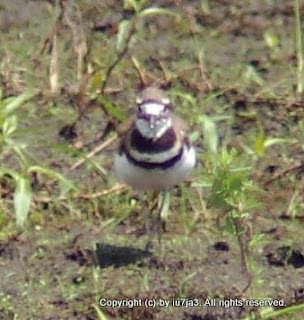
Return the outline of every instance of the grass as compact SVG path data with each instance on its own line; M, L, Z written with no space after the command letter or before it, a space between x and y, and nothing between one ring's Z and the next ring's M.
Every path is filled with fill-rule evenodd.
M303 55L302 34L301 26L300 9L299 2L298 0L294 0L294 6L295 26L295 34L296 46L297 66L297 94L300 96L304 95L303 94Z
M269 12L277 12L268 3L262 9L253 9L250 3L218 5L205 0L199 5L151 6L149 1L131 1L113 2L113 7L82 0L73 6L45 3L36 4L40 14L25 28L9 27L8 32L1 32L3 45L0 49L0 76L2 88L0 118L1 137L0 266L3 289L0 298L0 314L6 319L29 319L55 317L65 319L135 319L148 318L193 319L197 317L221 318L221 308L126 308L100 308L98 302L101 297L116 299L150 298L177 299L182 297L199 299L203 303L207 297L218 299L278 297L278 291L286 303L285 309L262 308L258 310L227 308L227 316L233 319L302 317L301 283L302 201L302 106L294 91L301 95L302 57L300 15L302 7L294 0L294 13L290 15L289 4L282 4L277 14L271 16L275 30L268 26ZM191 125L191 139L198 150L199 164L191 179L172 190L172 198L162 250L149 257L142 255L145 242L141 209L136 193L129 188L117 185L110 170L115 147L114 128L130 114L137 90L148 84L158 85L166 89L174 101L177 110ZM130 258L132 262L103 268L93 259L98 249L102 259L116 258L115 251ZM292 253L297 253L299 268L289 259ZM258 10L260 19L256 21L251 10ZM295 49L290 42L291 34L297 39ZM106 257L104 250L106 244L111 250ZM35 95L28 94L27 88L34 88ZM295 63L291 56L295 51L298 55ZM16 225L16 217L20 226L25 226L22 232Z

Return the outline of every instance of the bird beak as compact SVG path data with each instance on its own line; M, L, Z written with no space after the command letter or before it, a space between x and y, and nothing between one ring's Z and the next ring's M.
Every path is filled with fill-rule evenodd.
M155 116L151 115L149 121L149 128L152 130L154 130L156 125L156 120L157 120Z
M157 116L151 115L153 116L150 116L149 122L149 126L150 130L153 135L152 140L155 141L159 138L159 133L157 129Z

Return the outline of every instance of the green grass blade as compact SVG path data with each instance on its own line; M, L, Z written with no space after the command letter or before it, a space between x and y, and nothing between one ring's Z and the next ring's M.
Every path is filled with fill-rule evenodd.
M216 153L218 149L218 135L216 126L215 122L211 120L211 118L205 115L201 116L200 116L199 120L203 125L203 134L205 143L208 150L209 151L213 153Z
M180 20L180 18L181 18L179 14L171 10L163 8L155 7L151 7L146 9L145 9L140 12L139 15L139 16L143 17L151 15L169 15L173 16L178 19Z
M24 154L24 149L21 144L22 143L17 142L12 139L7 138L6 140L5 138L5 143L12 149L17 157L17 158L22 169L25 169L28 165L28 161L25 155Z
M99 103L103 105L103 106L108 112L108 113L116 119L122 122L123 120L124 122L127 118L127 117L126 113L123 112L121 108L115 105L108 99L105 96L99 95L96 98Z
M124 0L125 4L126 5L132 7L135 12L139 12L140 8L140 4L135 0Z
M34 172L38 172L43 174L60 182L63 186L66 192L67 192L70 190L78 191L74 183L70 180L64 177L63 175L48 168L46 168L39 166L32 166L28 169L28 173Z
M33 91L25 91L25 92L19 95L20 96L6 98L4 102L4 111L3 109L4 116L8 116L7 115L12 113L13 112L22 105L25 101L29 99L34 95Z
M0 170L0 178L4 176L5 175L7 175L14 179L16 181L18 178L19 173L14 170L9 168L3 167L1 167Z
M92 305L96 312L99 320L108 320L108 319L105 315L97 305L94 304Z
M14 206L16 217L16 221L18 226L22 228L23 228L27 218L29 211L31 203L32 197L30 182L28 177L23 177L19 175L20 176L16 176L15 180L16 184L16 188L14 194Z
M128 20L124 20L120 22L118 30L116 46L116 49L118 53L122 52L125 48L128 41L129 36L132 28L132 21Z
M303 94L303 67L304 69L303 62L303 53L302 42L301 23L299 2L299 0L294 0L294 6L295 26L295 34L296 46L297 66L297 92L300 96L301 95Z

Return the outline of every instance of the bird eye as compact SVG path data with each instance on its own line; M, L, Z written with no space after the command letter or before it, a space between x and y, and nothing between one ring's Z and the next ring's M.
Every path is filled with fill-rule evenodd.
M139 103L137 106L138 113L142 113L143 112L142 107L141 103L140 105Z
M165 112L169 112L171 109L172 108L171 103L166 104L164 106L164 110Z

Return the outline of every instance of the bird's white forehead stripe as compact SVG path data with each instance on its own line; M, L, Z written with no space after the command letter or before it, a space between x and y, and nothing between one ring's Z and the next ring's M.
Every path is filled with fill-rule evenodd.
M163 98L162 101L162 103L166 105L170 103L170 99L168 98Z
M146 104L142 104L141 107L144 113L152 115L159 115L164 109L164 105L159 103L144 103Z

